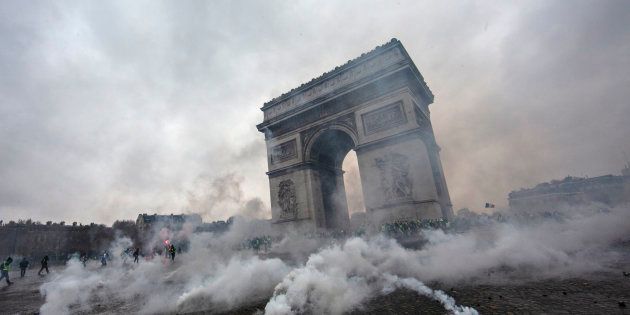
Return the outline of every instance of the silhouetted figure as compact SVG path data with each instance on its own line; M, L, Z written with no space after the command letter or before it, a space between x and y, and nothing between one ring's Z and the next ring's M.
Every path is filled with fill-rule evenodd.
M48 264L49 258L47 254L46 257L45 255L41 261L41 267L38 273L38 275L41 275L41 272L44 270L46 270L46 273L49 274Z
M176 250L175 246L171 244L169 247L168 251L170 254L172 262L173 261L174 261L175 256L176 254Z
M0 279L1 281L4 277L5 278L8 285L11 285L13 282L10 281L9 276L10 266L13 260L11 257L8 257L0 266L0 270L1 274Z
M26 258L27 257L23 257L19 264L20 269L21 273L21 276L19 277L23 278L25 275L26 270L28 267L30 263L29 262Z
M138 248L137 247L133 253L134 261L134 263L139 263L139 257L140 249Z
M80 259L80 261L81 261L84 268L85 268L88 260L88 258L87 254L83 254Z
M101 258L101 262L103 268L104 267L107 265L107 253L104 253Z

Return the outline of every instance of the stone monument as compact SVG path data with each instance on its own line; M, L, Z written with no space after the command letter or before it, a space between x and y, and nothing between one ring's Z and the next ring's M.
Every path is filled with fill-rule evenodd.
M272 214L272 222L302 229L345 229L350 225L343 178L342 163L349 150L356 150L367 216L372 223L379 224L398 219L432 219L452 217L452 207L430 119L428 105L433 102L433 95L400 41L393 39L387 43L264 104L264 121L256 127L264 133L267 147Z

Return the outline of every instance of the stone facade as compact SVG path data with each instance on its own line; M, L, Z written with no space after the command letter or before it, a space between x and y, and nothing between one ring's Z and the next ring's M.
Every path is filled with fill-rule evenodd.
M323 228L346 229L349 222L341 164L349 150L356 150L368 219L378 223L403 218L416 219L452 217L452 208L430 120L428 105L433 102L433 95L399 40L393 40L267 103L262 108L265 120L256 127L265 134L267 147L273 221L300 228Z

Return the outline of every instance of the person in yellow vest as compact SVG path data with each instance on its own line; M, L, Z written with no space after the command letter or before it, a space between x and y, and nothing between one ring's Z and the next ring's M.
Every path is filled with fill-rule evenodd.
M10 285L14 283L10 281L9 276L10 266L13 260L11 257L8 257L0 266L0 270L1 274L0 279L1 281L4 277L5 278L8 285Z

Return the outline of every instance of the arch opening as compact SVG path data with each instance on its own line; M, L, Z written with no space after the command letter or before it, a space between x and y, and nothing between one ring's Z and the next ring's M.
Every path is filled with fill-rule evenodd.
M344 180L343 162L350 151L355 147L355 143L351 136L342 130L330 129L322 132L317 138L310 149L310 162L314 164L315 175L319 180L323 213L320 220L320 226L329 229L347 229L350 223L349 216L348 205Z
M343 161L342 167L344 180L344 184L345 188L349 214L352 222L353 215L357 214L361 217L361 214L366 212L361 179L356 151L350 149Z

